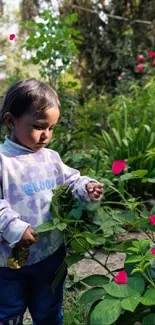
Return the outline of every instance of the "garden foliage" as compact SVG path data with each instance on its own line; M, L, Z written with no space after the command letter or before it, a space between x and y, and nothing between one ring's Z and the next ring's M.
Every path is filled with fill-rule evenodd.
M55 85L55 89L61 74L61 73L71 68L71 64L74 59L74 55L78 53L77 44L81 43L82 37L79 31L71 27L73 23L77 20L77 14L72 14L65 18L61 17L56 17L48 10L44 10L40 15L41 22L31 21L26 23L22 23L21 25L31 29L31 32L24 46L26 46L26 50L30 51L31 55L31 62L40 65L40 70L41 76L51 84L53 82Z
M39 233L57 229L63 232L68 255L58 272L52 285L53 292L67 268L84 258L96 260L106 271L106 275L100 275L96 274L76 281L76 285L81 284L85 291L80 298L81 304L89 304L88 325L134 325L135 321L140 321L142 325L155 325L154 306L155 284L154 244L155 214L154 202L155 187L155 78L145 78L144 83L132 82L135 75L141 79L147 71L146 58L151 60L151 72L154 68L154 51L148 51L139 55L134 60L132 55L128 66L127 53L122 54L126 57L126 69L132 70L133 77L128 88L128 92L120 93L116 88L115 92L120 94L114 97L104 92L102 81L97 75L95 82L98 90L101 85L100 92L91 92L91 87L88 98L81 90L77 82L71 81L68 72L72 70L79 53L77 47L82 48L82 37L78 30L74 29L72 25L77 23L77 15L73 14L65 18L61 17L55 17L47 10L40 15L41 22L29 22L24 25L30 32L26 44L26 48L32 55L31 59L34 64L39 65L42 78L56 88L61 102L61 116L49 148L59 151L64 162L74 168L80 169L82 175L87 175L105 184L104 197L100 203L87 204L73 197L72 192L64 185L52 190L54 194L51 204L51 211L52 219L37 227L36 231L39 241ZM23 266L28 255L28 248L19 250L16 246L9 258L8 266L16 268ZM114 77L115 85L117 76L122 70L122 63L119 67L120 49L113 56L116 45L109 56L109 51L105 56L116 58L118 67L110 65L113 71L108 75L107 65L105 60L101 70L100 65L96 68L107 73L104 78ZM107 264L109 257L112 252L125 252L125 262L122 270L110 270ZM143 232L148 239L142 240L118 240L118 235L137 230ZM95 255L97 248L102 248L107 256L105 264L98 260ZM124 39L129 40L134 29L126 26L124 32ZM123 89L125 85L125 76L120 81ZM83 79L92 78L91 73ZM134 1L138 8L141 2ZM81 65L87 66L89 59ZM1 142L6 133L2 132ZM65 84L64 77L69 79ZM97 58L94 50L93 57ZM110 89L114 86L110 83Z
M76 228L77 223L83 224L84 220L81 220L82 214L82 210L85 209L84 205L73 196L71 190L68 191L66 185L57 187L54 191L55 194L51 203L51 211L54 218L36 228L37 234L44 231L49 231L57 228L62 231L65 229L64 236L66 246L70 245L73 251L71 255L67 256L57 273L54 281L52 285L52 290L54 291L66 269L66 265L71 266L84 258L93 259L99 263L107 272L107 276L96 274L86 277L79 280L82 284L90 287L82 295L80 300L82 304L88 304L90 308L88 318L88 325L96 325L100 324L105 325L120 325L124 323L128 325L134 325L135 321L140 321L142 325L155 325L154 310L155 280L155 267L154 263L155 245L154 230L155 232L155 216L153 215L155 211L155 207L152 208L151 215L147 212L139 214L137 209L130 223L135 225L148 236L148 239L142 240L128 240L119 244L115 243L115 250L118 252L124 252L126 256L124 266L124 270L116 274L115 270L110 270L107 264L110 254L113 250L113 247L107 250L107 257L104 264L97 260L92 250L101 245L105 244L105 238L104 234L90 232L88 229L83 229L87 226L85 224L81 230ZM92 210L92 203L89 208ZM84 255L87 251L87 257Z

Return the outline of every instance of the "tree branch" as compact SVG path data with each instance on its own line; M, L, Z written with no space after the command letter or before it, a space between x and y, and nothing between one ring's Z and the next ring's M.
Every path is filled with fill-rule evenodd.
M106 16L113 19L122 20L130 22L131 24L138 23L146 24L150 25L154 23L150 21L138 20L134 20L132 21L127 18L121 17L122 16L113 15L105 13ZM82 7L77 5L72 5L72 7L79 9L84 11L93 13L98 14L98 12L94 10L87 8Z

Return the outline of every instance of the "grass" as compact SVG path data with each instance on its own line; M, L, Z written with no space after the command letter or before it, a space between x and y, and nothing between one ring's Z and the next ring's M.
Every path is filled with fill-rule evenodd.
M79 301L80 295L81 294L79 290L66 290L64 296L63 310L64 314L64 325L86 325L87 323L87 311L86 306L84 306L80 305Z

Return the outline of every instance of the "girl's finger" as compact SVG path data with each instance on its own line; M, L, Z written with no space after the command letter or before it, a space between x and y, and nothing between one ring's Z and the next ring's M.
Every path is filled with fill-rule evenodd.
M95 184L93 188L96 189L101 189L99 190L103 189L104 186L101 184L96 184L96 186Z
M103 192L103 189L101 188L96 188L95 191Z
M98 183L100 184L97 184L99 188L103 188L104 186L104 184L102 183Z
M33 236L35 233L34 229L30 228L30 231Z
M103 191L103 189L101 188L96 187L98 188L94 188L94 192L97 192L102 193Z
M28 240L29 241L33 242L31 243L36 243L37 242L36 238L32 235L30 233Z
M95 191L93 194L95 197L99 197L100 195L101 194Z

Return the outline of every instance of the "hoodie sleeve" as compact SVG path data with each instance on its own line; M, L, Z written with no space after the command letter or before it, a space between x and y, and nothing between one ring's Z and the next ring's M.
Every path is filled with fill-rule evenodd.
M100 183L94 179L91 178L86 176L81 176L79 171L76 169L70 167L63 163L59 155L58 155L61 168L61 173L63 176L63 183L67 184L69 190L71 187L73 195L81 200L81 201L86 202L93 202L89 197L86 187L87 183L91 181L93 182ZM96 203L96 200L95 201Z
M0 186L0 243L4 240L6 240L9 244L9 245L12 249L16 243L19 242L22 237L23 234L27 228L30 224L27 223L19 219L20 217L20 215L16 212L12 210L9 204L5 199L1 199L2 197L2 191Z

